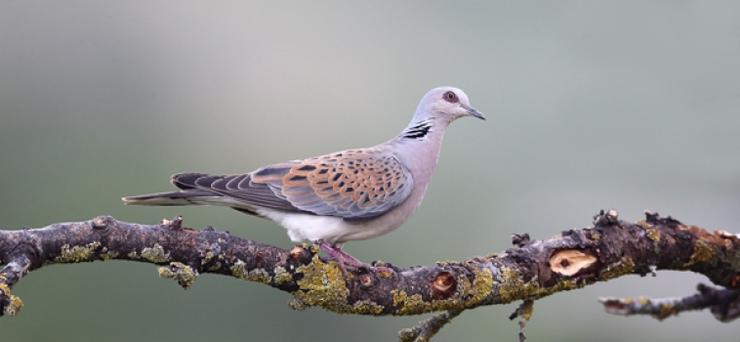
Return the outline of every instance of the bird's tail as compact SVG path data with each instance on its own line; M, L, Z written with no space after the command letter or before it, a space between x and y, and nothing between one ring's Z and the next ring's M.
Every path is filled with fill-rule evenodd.
M209 200L219 196L211 192L195 189L189 189L187 190L155 193L123 197L122 200L126 205L141 205L164 206L199 205Z

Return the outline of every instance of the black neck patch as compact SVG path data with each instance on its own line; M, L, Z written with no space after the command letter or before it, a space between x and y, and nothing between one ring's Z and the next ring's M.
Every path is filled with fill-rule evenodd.
M408 128L400 135L404 138L413 139L417 139L421 138L425 136L430 132L431 128L431 124L425 121Z

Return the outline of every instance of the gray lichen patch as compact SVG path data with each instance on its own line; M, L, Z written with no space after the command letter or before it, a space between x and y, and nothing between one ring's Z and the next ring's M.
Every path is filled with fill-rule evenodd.
M141 257L146 260L153 263L165 263L169 261L170 257L169 253L165 252L164 248L160 244L156 244L152 247L147 247L143 249L141 253Z
M63 245L60 252L60 255L54 259L55 262L60 263L75 263L91 261L95 251L100 247L101 243L96 241L83 246L71 246L68 244Z
M196 270L189 266L179 262L171 262L169 266L163 266L158 269L159 276L163 278L173 279L177 281L183 288L189 288L194 282L198 278L198 273Z

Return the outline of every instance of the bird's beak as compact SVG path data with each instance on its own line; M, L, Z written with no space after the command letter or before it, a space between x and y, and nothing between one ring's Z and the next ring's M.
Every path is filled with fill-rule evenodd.
M462 108L466 110L468 113L470 115L477 118L482 120L486 120L486 115L476 109L471 107L464 104L461 104Z

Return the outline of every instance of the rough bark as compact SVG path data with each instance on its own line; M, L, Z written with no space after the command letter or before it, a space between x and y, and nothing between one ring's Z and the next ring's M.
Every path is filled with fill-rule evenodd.
M521 300L531 301L561 291L566 291L629 274L644 275L659 270L681 270L705 274L714 284L724 287L723 305L737 308L740 285L740 237L724 231L710 231L647 212L645 220L634 223L619 220L616 211L598 213L591 228L564 231L548 240L530 240L527 234L514 236L515 247L503 252L456 262L439 262L433 265L402 268L380 262L370 268L344 269L335 262L319 256L317 248L309 245L297 246L288 250L236 237L209 227L202 230L181 227L180 218L153 225L122 222L105 215L88 221L52 224L44 228L0 231L0 261L4 266L0 271L0 314L15 315L23 305L10 291L26 272L54 263L74 263L114 259L160 264L159 275L177 280L182 287L189 287L201 273L216 273L262 283L290 293L294 296L293 307L319 306L335 312L370 315L412 315L440 311L444 314L406 332L404 340L426 340L450 319L466 309Z

